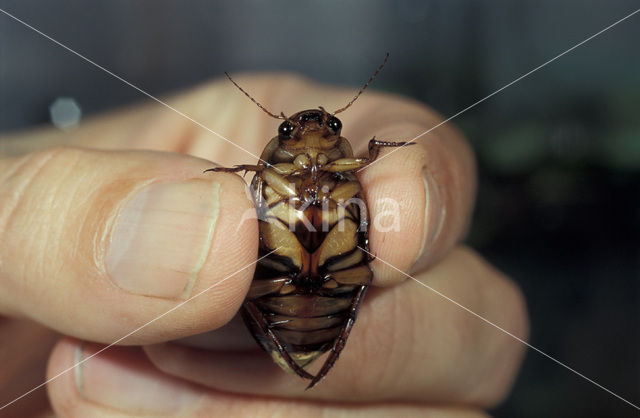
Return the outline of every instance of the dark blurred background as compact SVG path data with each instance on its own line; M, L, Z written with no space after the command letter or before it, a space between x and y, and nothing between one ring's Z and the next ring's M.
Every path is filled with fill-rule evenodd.
M640 89L640 13L454 119L475 147L479 162L480 186L470 244L519 283L528 301L532 325L530 343L636 404L640 402ZM434 107L447 118L637 9L638 1L519 1L507 0L485 1L321 1L305 2L248 0L228 2L116 1L111 2L2 0L0 7L156 96L221 75L223 71L286 70L331 83L360 86L389 50L392 58L373 88L409 95ZM73 115L79 108L84 116L145 98L140 93L0 13L0 132L51 122L52 108ZM491 413L498 417L636 417L637 410L530 349L510 398Z

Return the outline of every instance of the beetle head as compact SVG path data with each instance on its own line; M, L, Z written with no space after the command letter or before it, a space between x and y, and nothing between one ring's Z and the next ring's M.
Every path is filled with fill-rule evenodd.
M307 139L311 140L313 138L333 142L339 138L342 126L341 122L338 118L327 112L324 108L320 107L319 109L313 109L301 111L286 119L278 128L278 134L281 144L287 146L291 146Z
M258 102L233 80L229 74L225 72L225 74L234 85L262 110L273 118L284 120L278 130L278 136L281 145L290 148L299 148L303 146L319 147L332 146L339 139L342 123L335 115L349 108L358 98L375 78L384 66L389 58L389 53L387 53L383 62L355 96L343 107L331 113L327 112L324 108L305 110L297 113L290 117L286 117L283 113L276 115L271 112Z

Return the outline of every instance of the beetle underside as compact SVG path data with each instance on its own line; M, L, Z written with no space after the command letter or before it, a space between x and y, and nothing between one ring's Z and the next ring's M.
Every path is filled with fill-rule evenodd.
M323 173L318 183L324 183L326 192L325 209L318 203L301 210L292 208L290 202L283 198L268 205L260 224L260 256L278 249L259 262L249 294L243 308L243 316L259 344L286 370L312 380L310 387L323 378L335 362L346 341L357 314L358 309L373 275L367 264L368 256L361 248L368 251L366 209L362 210L355 202L344 206L330 197L343 189L358 192L344 201L355 197L362 198L359 185L352 173L336 183L334 173ZM332 350L320 371L314 377L305 371L305 367L328 350ZM263 185L268 196L270 186Z
M279 133L265 148L257 165L244 165L206 170L227 172L256 171L251 187L258 215L260 236L259 261L241 314L256 341L284 369L311 381L307 388L311 388L325 377L336 361L346 342L372 277L369 260L367 208L361 186L354 172L375 160L381 147L404 146L406 142L369 141L369 158L355 158L347 140L340 136L341 122L322 108L298 112L280 124ZM315 376L305 369L309 364L328 351L329 355Z

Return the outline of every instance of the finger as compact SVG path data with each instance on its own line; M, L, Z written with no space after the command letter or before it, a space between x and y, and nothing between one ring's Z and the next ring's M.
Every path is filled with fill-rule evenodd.
M265 353L254 351L235 352L197 349L171 343L148 346L145 350L155 365L163 371L219 390L244 393L341 401L398 401L440 403L460 403L485 407L493 405L504 397L513 380L524 351L521 343L430 290L410 280L390 289L375 289L368 301L363 306L342 355L324 381L311 390L305 391L307 382L281 371ZM523 299L515 285L469 250L457 249L431 270L416 277L422 282L522 339L527 337L527 321ZM314 372L321 364L316 364L309 372Z
M443 258L465 236L471 216L475 198L476 182L475 162L470 148L462 136L453 128L444 126L438 131L432 132L417 140L414 144L400 148L383 149L379 158L359 173L371 212L370 245L372 253L403 271L421 271ZM402 141L414 138L437 124L438 118L429 110L401 100L384 99L377 105L372 104L371 122L365 130L378 133L378 138L387 141ZM381 261L375 260L371 264L374 274L374 285L386 285L405 280L404 276ZM391 113L388 124L383 116L375 117L376 112Z
M109 343L144 325L150 323L127 339L127 343L161 341L215 328L230 320L242 302L251 278L257 250L257 230L255 220L245 214L254 212L253 205L235 177L201 173L212 165L206 161L175 154L152 152L115 152L62 148L28 155L20 158L0 160L0 271L0 313L29 317L63 333L86 339ZM167 311L207 288L212 289L166 315Z
M161 373L146 358L140 349L129 347L114 347L94 357L87 358L100 348L94 345L83 346L78 341L66 339L60 342L52 354L49 365L48 378L56 376L82 359L88 359L70 372L63 374L48 384L48 392L55 411L61 417L101 416L105 417L164 416L197 417L201 416L294 417L350 416L361 417L412 416L458 418L485 417L484 413L464 408L376 403L369 405L355 405L307 402L298 400L272 399L231 394L213 390L208 390Z

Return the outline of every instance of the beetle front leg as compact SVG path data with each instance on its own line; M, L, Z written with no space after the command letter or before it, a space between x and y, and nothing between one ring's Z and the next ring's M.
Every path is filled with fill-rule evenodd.
M401 147L407 145L412 145L416 143L408 141L400 142L389 142L376 140L374 136L369 142L368 147L369 155L368 162L372 162L376 160L379 154L380 148L385 147Z
M352 157L348 158L341 158L333 161L321 167L321 170L334 173L352 171L357 170L366 166L370 162L368 158L355 158Z
M265 167L258 165L236 165L233 167L216 167L205 170L204 169L204 173L209 172L222 172L233 173L241 171L245 171L245 176L248 171L261 172Z
M362 169L372 162L376 160L382 147L399 147L416 144L413 142L406 141L402 142L389 142L376 140L375 137L370 140L368 145L369 157L367 158L340 158L322 167L322 171L335 172L344 172Z

